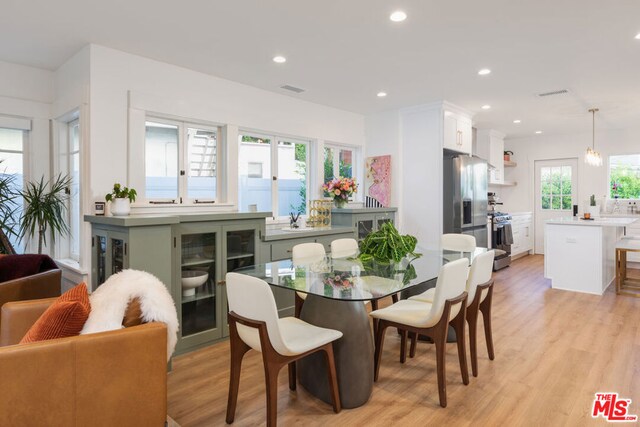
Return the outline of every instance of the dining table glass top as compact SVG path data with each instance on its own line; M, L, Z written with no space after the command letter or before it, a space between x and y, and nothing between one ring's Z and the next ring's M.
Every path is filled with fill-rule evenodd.
M356 258L331 259L330 254L321 261L296 265L290 259L251 266L235 270L235 272L259 278L276 287L337 300L364 301L382 298L437 278L443 264L465 257L471 263L476 256L487 251L487 248L478 248L473 252L462 252L416 248L416 253L423 254L418 257L407 257L399 262L383 263L372 260L364 262Z

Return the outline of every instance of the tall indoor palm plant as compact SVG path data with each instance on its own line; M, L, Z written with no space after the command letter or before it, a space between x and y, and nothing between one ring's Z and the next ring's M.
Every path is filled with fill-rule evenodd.
M25 208L20 218L19 234L21 239L34 237L38 232L38 254L42 253L43 244L46 244L46 235L48 230L53 244L57 234L65 235L69 233L69 228L66 221L66 206L71 178L67 176L59 175L52 183L44 182L44 176L37 182L29 182L19 194L24 200Z

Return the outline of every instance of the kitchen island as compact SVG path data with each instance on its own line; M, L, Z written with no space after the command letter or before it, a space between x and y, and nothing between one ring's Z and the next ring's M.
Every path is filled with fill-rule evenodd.
M613 281L615 276L615 244L624 236L626 227L638 220L634 218L601 218L593 220L584 220L574 217L562 218L545 221L545 277L551 280L552 288L601 295Z

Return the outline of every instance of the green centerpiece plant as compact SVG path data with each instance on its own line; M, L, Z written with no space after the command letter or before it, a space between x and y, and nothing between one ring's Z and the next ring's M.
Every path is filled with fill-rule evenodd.
M417 237L410 235L401 235L391 222L386 222L381 225L379 230L369 233L361 243L359 259L364 262L372 260L379 262L399 262L408 255L410 255L416 258L422 255L415 252L417 241Z

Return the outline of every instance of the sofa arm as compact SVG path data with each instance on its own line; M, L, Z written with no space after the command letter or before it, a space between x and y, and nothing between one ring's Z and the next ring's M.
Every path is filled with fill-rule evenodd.
M20 341L35 322L56 299L56 298L10 302L3 305L0 311L0 347L19 343Z
M142 426L164 426L167 412L167 377L166 370L167 332L165 324L150 323L119 330L0 348L0 377L3 385L0 389L0 425L23 426L33 425L36 420L39 425Z

